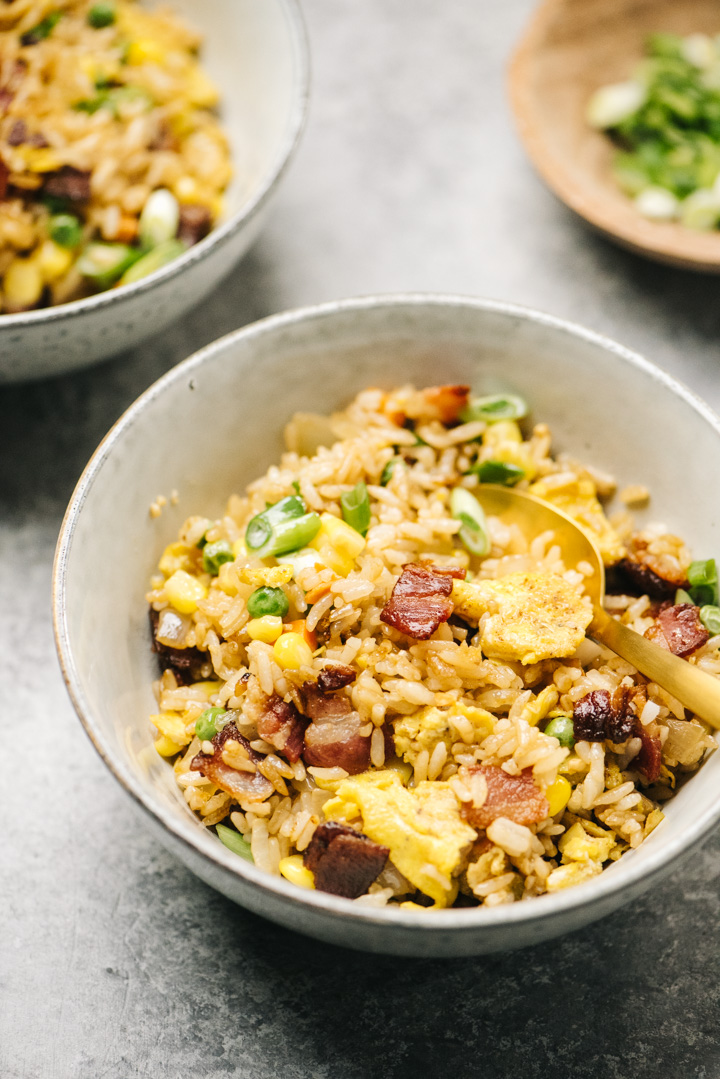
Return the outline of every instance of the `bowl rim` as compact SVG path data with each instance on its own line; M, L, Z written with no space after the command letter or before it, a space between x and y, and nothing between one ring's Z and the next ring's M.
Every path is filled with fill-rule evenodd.
M274 159L260 180L258 187L233 215L171 262L137 281L65 303L29 311L0 315L0 332L10 333L36 325L44 326L89 312L95 312L126 301L151 290L158 284L171 280L191 266L201 263L216 249L224 245L259 212L275 190L294 157L307 122L310 93L311 71L308 35L299 0L276 0L283 14L290 33L295 62L291 95L292 102L282 140Z
M246 342L299 325L375 309L470 308L480 312L510 316L558 331L565 335L602 348L661 384L692 407L720 435L720 417L693 391L636 352L599 333L565 319L516 303L455 294L411 292L361 296L297 308L261 319L216 339L165 373L130 405L109 430L84 468L66 510L58 538L52 573L52 607L54 636L63 679L77 715L100 757L134 803L170 835L171 845L180 844L192 855L210 861L224 878L237 877L273 895L286 906L308 909L337 920L413 930L437 929L453 934L550 921L568 912L607 907L617 892L639 893L674 862L700 842L720 819L720 797L706 808L678 837L649 854L640 866L630 857L615 873L602 873L588 882L522 903L492 907L415 911L390 906L375 908L318 891L301 889L239 858L219 843L208 843L209 836L189 816L177 818L149 793L133 785L132 770L114 756L112 747L100 728L85 697L68 630L66 608L66 570L75 531L88 494L116 446L121 446L125 432L141 419L146 408L170 386L240 342Z

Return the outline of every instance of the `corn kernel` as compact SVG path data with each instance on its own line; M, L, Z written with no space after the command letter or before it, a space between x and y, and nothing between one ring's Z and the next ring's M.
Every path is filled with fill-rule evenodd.
M340 576L345 577L353 570L355 559L366 545L365 538L344 521L328 513L322 513L320 529L308 546L317 550L327 566Z
M545 791L545 796L548 802L549 808L549 816L554 816L566 807L572 791L572 787L568 780L562 776L558 776L555 781L548 786Z
M207 680L193 683L187 688L200 691L207 700L210 701L212 697L216 695L222 687L223 683L218 680Z
M47 147L21 147L20 151L25 160L26 167L30 172L41 173L57 170L60 167L61 161L54 149Z
M17 257L13 259L5 272L4 283L5 302L9 310L14 310L33 307L40 299L43 288L43 280L39 265L35 260Z
M310 889L314 889L314 876L312 872L304 866L302 856L300 855L291 855L280 860L278 868L281 874L290 882L300 887Z
M52 240L48 239L40 247L36 256L40 271L46 283L52 283L66 274L72 264L74 257L73 252L57 244Z
M177 570L165 583L164 591L168 602L181 613L188 614L195 612L199 601L206 597L207 591L201 581L182 570Z
M173 756L180 752L183 747L177 744L165 735L161 735L154 743L155 748L160 755L164 757L168 757Z
M188 73L184 82L185 95L190 104L199 108L211 108L217 104L219 99L219 93L216 87L201 68L195 65Z
M313 657L311 648L300 633L291 632L280 636L275 642L273 650L275 660L282 669L298 669L304 666L310 666Z
M159 43L151 38L141 38L130 42L126 52L126 62L132 66L136 66L146 63L161 63L165 59L166 51Z
M158 564L158 568L166 577L170 577L179 570L184 570L187 574L193 567L193 561L191 557L191 548L184 544L179 542L175 542L168 545L165 549Z
M250 620L246 626L248 633L252 640L259 640L269 644L276 642L283 632L283 624L280 616L274 616L269 615Z
M179 747L187 745L192 739L191 735L186 734L186 722L182 716L174 712L167 712L150 716L150 720L158 730L162 736Z

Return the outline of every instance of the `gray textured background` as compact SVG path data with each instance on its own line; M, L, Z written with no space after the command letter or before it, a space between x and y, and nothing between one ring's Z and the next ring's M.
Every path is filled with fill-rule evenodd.
M82 732L64 692L56 662L49 616L50 567L57 531L73 485L96 444L126 406L169 366L222 333L283 308L354 294L407 289L454 291L513 300L567 316L635 347L720 407L717 367L720 281L660 268L618 250L590 234L553 200L531 173L511 128L504 96L504 62L533 4L529 0L307 0L305 7L313 53L314 81L310 125L265 233L235 274L187 321L136 352L88 372L26 387L0 389L0 720L6 739L0 774L0 913L0 1076L4 1079L74 1079L237 1076L264 1079L510 1075L612 1079L715 1077L720 1074L717 1021L720 840L715 834L684 868L640 903L579 934L514 955L446 962L367 957L305 940L246 914L196 880L149 838Z

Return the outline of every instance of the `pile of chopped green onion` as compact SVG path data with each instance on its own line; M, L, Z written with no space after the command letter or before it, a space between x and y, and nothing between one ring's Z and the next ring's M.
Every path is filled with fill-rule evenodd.
M678 221L690 229L711 230L720 226L720 38L697 33L684 37L671 34L655 34L647 41L646 54L630 81L603 86L592 96L587 109L587 121L596 128L608 131L620 148L613 165L614 176L644 217L658 221Z

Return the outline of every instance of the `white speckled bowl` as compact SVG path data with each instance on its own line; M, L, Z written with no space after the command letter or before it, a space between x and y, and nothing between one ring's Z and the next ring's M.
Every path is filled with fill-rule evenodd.
M202 0L171 0L171 8L203 32L202 64L221 90L223 125L230 141L235 175L226 195L226 215L221 224L179 258L141 281L59 306L0 317L0 384L58 374L98 362L155 334L202 300L244 253L258 233L267 206L298 143L306 117L309 83L309 64L306 37L297 0Z
M206 882L253 911L302 932L354 948L407 955L456 956L519 947L576 929L639 896L693 848L720 818L720 754L714 755L668 806L667 819L640 848L585 885L516 905L432 912L372 909L327 894L299 889L240 860L198 824L184 802L167 764L148 750L153 734L146 716L155 709L150 684L157 671L151 652L144 593L161 551L190 512L217 516L231 491L239 491L278 457L284 423L295 410L336 410L364 386L461 381L483 391L512 390L524 394L555 433L555 445L616 474L621 483L646 482L653 492L651 515L686 537L700 558L720 553L720 514L707 495L707 476L720 467L720 421L701 401L641 357L600 336L542 314L501 303L451 297L412 295L352 300L272 317L225 337L174 368L144 394L115 425L86 468L68 508L58 546L54 574L54 614L59 655L72 700L95 747L160 840ZM152 520L147 508L156 495L178 489L181 501Z

